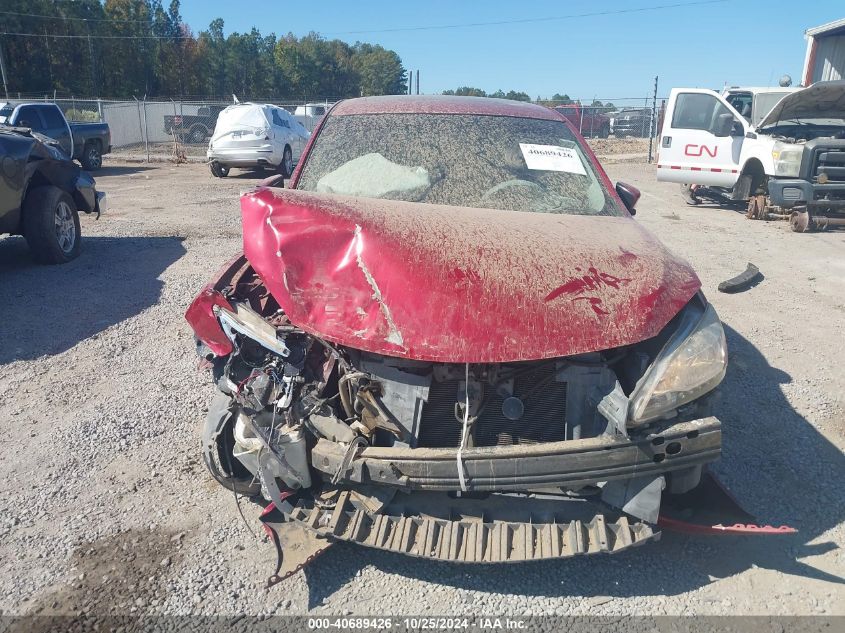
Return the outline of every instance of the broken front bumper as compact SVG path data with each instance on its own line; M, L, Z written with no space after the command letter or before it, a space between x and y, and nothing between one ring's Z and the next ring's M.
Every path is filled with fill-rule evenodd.
M301 558L311 558L335 541L345 541L402 554L445 561L471 563L500 563L559 558L598 553L616 553L660 538L660 533L649 524L628 519L625 515L606 519L599 506L580 500L567 501L500 495L493 495L483 500L464 498L455 501L445 494L420 492L398 496L379 514L368 513L355 492L341 491L314 503L303 499L288 511L286 518L270 509L261 520L279 536L291 525L305 529L307 535L300 535L292 547L301 549L311 547ZM286 550L291 543L276 543Z
M834 182L827 184L814 183L806 180L798 179L771 179L768 185L770 198L773 204L785 208L792 208L798 206L813 207L817 209L835 210L840 212L845 210L845 182Z
M721 424L714 416L666 426L641 437L627 438L600 437L543 444L464 448L461 459L465 471L467 491L520 491L555 488L573 488L613 480L656 477L668 472L695 467L718 459L721 448ZM312 463L315 468L335 478L336 482L385 485L409 490L454 491L461 489L457 466L457 448L396 448L368 447L349 460L346 447L321 439L312 450Z

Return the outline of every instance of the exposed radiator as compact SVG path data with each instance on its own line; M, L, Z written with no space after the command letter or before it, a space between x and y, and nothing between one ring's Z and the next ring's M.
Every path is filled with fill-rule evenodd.
M484 404L478 419L473 426L473 445L478 446L489 446L561 441L565 439L566 429L565 425L567 390L567 383L554 381L555 365L547 363L533 371L516 376L512 395L523 399L524 413L519 420L510 420L503 414L502 407L504 398L495 392L492 386L486 385ZM456 447L460 444L461 422L455 417L455 406L459 398L460 380L451 380L442 382L432 381L430 388L428 400L423 407L418 447Z

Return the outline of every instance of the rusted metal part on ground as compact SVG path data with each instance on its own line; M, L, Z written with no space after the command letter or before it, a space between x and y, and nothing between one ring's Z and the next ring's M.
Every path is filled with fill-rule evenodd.
M780 208L772 205L767 195L763 194L759 194L749 198L746 214L747 219L762 220L784 220L789 218L789 215L781 212Z
M767 203L765 195L756 195L749 198L746 216L749 219L765 219Z
M748 263L746 270L742 273L732 278L722 282L718 286L719 291L725 293L737 293L750 287L762 278L758 268L753 263Z
M797 533L797 529L789 526L773 526L766 524L761 525L757 519L741 507L737 501L709 471L703 475L700 485L686 494L664 497L657 525L665 529L694 535L722 535L733 534L756 535L781 535Z
M319 536L304 529L299 525L286 520L279 510L271 503L263 511L260 519L267 534L274 544L277 551L277 564L275 572L268 580L268 587L276 584L290 577L306 566L331 546L333 542Z
M452 562L475 563L506 563L576 556L585 554L614 553L658 539L661 534L645 523L630 521L624 514L613 520L606 519L602 513L587 512L582 501L556 502L578 504L581 518L569 520L555 520L555 514L544 515L539 500L531 500L531 508L520 521L516 515L522 500L512 497L500 497L499 503L473 504L464 499L453 505L461 510L452 514L448 509L449 498L444 495L415 494L423 499L418 507L424 511L413 513L409 509L415 505L415 495L401 495L383 514L373 515L353 504L351 492L344 490L339 493L333 506L324 506L302 502L296 505L291 515L292 524L331 540L347 541L378 549L419 557Z
M800 211L794 211L790 217L790 224L793 232L823 231L831 227L838 227L845 226L845 217L831 217L812 214L807 209Z

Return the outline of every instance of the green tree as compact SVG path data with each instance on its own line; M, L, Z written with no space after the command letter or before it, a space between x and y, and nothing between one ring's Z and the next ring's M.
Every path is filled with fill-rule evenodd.
M527 102L531 101L530 97L527 93L523 92L517 92L512 90L507 92L504 98L511 100Z
M307 96L314 99L377 94L393 94L406 92L406 74L399 55L378 45L328 40L313 32L299 39L291 34L279 39L272 33L264 36L256 27L247 32L224 34L224 20L216 19L196 36L182 19L179 0L78 0L62 2L55 0L0 0L0 6L9 13L2 16L0 43L6 59L10 92L42 97L50 94L123 98L134 96L205 96L228 97L232 92L249 99ZM44 37L12 35L8 33L44 33Z
M465 86L457 88L456 90L449 90L443 91L443 95L466 96L487 97L488 95L485 91L478 88Z
M385 49L381 46L358 42L353 46L352 64L360 80L360 91L362 96L377 95L405 94L407 90L407 74L398 55L393 51Z

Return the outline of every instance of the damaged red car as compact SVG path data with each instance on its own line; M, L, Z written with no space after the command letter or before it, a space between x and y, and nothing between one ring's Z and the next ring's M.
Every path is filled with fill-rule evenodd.
M508 562L622 550L657 538L662 499L686 495L700 484L702 467L720 457L721 423L709 413L709 397L725 375L727 359L724 329L693 271L632 218L639 193L627 184L613 186L582 138L558 112L535 105L478 97L368 97L340 102L323 118L286 189L268 181L242 197L243 250L193 302L186 315L217 388L202 435L202 451L211 475L229 490L269 500L271 534L303 530L302 560L336 540L449 562Z

